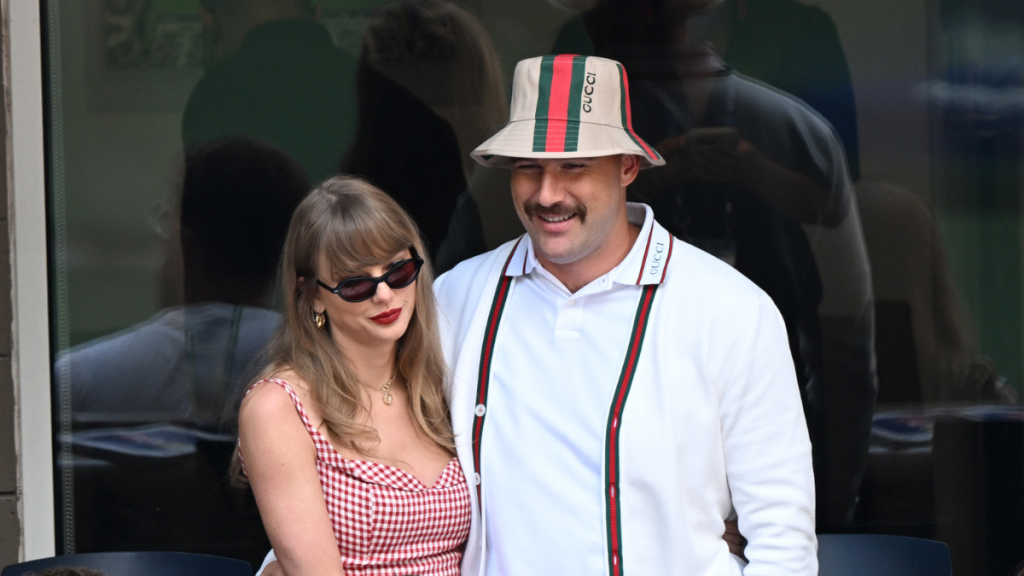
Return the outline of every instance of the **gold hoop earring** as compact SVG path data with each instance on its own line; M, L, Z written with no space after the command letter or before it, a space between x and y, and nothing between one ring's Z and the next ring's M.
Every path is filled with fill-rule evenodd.
M315 309L311 307L311 311L312 319L315 325L319 329L323 329L326 324L326 316L325 312L317 312Z

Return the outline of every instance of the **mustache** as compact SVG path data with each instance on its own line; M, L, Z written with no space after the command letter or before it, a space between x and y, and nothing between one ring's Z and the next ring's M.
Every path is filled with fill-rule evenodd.
M524 204L523 210L525 214L530 217L537 216L556 217L567 216L575 214L579 217L581 221L586 219L587 212L587 208L583 205L579 203L571 203L560 202L547 206L542 205L534 201L529 201Z

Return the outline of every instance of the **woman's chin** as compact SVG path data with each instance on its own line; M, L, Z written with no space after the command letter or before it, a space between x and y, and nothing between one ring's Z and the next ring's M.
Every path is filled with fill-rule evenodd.
M382 344L394 343L404 336L408 328L409 322L403 318L401 318L391 324L383 326L370 321L367 332L367 338L374 341L378 341Z

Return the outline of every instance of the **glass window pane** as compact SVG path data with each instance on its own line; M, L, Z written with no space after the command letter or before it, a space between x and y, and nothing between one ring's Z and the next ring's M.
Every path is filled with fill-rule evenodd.
M59 529L62 551L181 550L236 556L258 565L270 545L250 491L229 482L240 398L266 365L265 350L281 320L280 254L291 213L311 187L337 173L360 175L392 196L416 220L436 274L522 234L507 169L479 166L468 154L506 123L516 62L548 53L606 57L619 61L628 73L629 135L656 150L668 166L643 171L627 190L628 200L647 204L669 233L729 264L768 295L783 316L813 449L818 532L912 535L949 544L956 574L1005 574L1024 557L1024 443L1024 302L1020 197L1024 191L1024 7L1010 0L909 0L870 6L836 0L280 0L123 0L86 3L45 0L48 105L50 254ZM533 147L564 137L534 129L528 136ZM565 128L587 146L587 131L568 119ZM586 113L589 95L581 85L578 113Z

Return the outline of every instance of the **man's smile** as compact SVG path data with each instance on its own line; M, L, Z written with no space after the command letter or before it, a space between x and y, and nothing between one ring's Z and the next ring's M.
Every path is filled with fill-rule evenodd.
M576 214L556 216L538 215L538 217L544 221L550 223L556 223L563 222L576 217Z
M558 202L549 206L545 206L535 201L527 201L524 206L524 212L529 217L537 217L540 226L550 231L559 231L569 224L566 223L579 217L581 221L585 221L587 214L587 208L580 202ZM552 228L553 224L557 228Z

